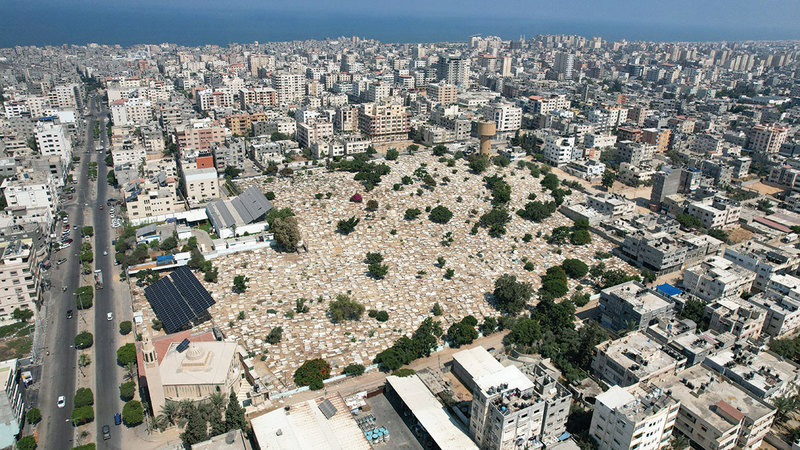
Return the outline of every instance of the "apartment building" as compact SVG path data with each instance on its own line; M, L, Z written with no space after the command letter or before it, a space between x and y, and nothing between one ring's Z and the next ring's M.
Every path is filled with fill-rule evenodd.
M626 236L620 248L621 253L639 266L655 273L665 273L680 270L687 258L688 248L671 233L661 231L655 232L644 230L636 230Z
M42 156L58 156L66 164L71 162L72 154L72 144L66 133L64 125L47 122L39 122L36 127L35 136L36 141L39 151Z
M668 150L671 132L671 130L666 128L662 129L652 128L646 128L642 130L641 141L655 147L655 151L662 153Z
M458 101L458 86L441 83L431 83L426 86L426 93L428 97L433 103L437 103L446 106L452 104L456 104Z
M620 162L626 162L633 166L639 167L643 162L652 160L656 146L644 143L631 141L617 141L617 160Z
M764 292L747 300L767 309L762 333L772 337L782 337L793 333L800 328L800 279L792 275L774 275L770 280Z
M588 148L606 148L613 147L616 145L618 137L612 134L585 133L584 138L584 145Z
M186 200L190 203L203 203L220 197L219 192L219 183L217 170L213 168L198 168L194 169L185 169L183 172L183 181Z
M408 113L404 106L396 104L380 104L370 103L361 105L358 117L360 131L367 135L376 143L382 143L408 139L408 135L410 128Z
M185 150L209 150L213 142L219 144L231 137L231 131L225 127L211 123L210 121L196 121L186 126L180 126L176 128L176 136L178 145L182 152Z
M795 395L797 386L800 381L800 367L792 361L756 347L737 346L733 348L724 350L707 357L704 362L705 366L719 373L746 390L759 399L766 400Z
M694 202L690 203L687 209L687 213L701 220L705 228L723 228L735 224L739 221L742 207L740 203L731 201L726 198L720 196L716 196L709 202Z
M490 104L487 110L487 119L495 121L496 126L496 130L498 133L509 132L515 132L521 127L522 119L522 109L512 104L503 103Z
M605 108L593 109L588 115L589 121L595 124L595 131L602 133L609 133L615 128L624 123L627 119L627 109L621 106L616 105Z
M237 136L250 136L253 129L252 124L256 122L262 122L268 120L267 114L263 113L256 113L252 114L234 114L226 117L225 120L226 125L231 131L232 135Z
M15 217L21 221L31 221L43 224L49 225L54 217L57 205L57 190L54 178L48 173L29 171L20 171L13 177L5 178L0 186L7 203L7 208L15 211Z
M784 246L780 247L767 244L754 240L749 240L738 246L730 246L726 248L723 257L748 270L755 272L756 276L753 286L754 291L763 291L774 274L794 273L800 266L800 251L792 246Z
M114 166L121 166L127 164L131 164L138 167L141 164L147 159L147 151L145 147L127 139L126 141L114 146L110 150Z
M140 179L132 182L123 188L128 218L133 221L139 221L164 215L172 214L178 211L179 199L177 198L174 179L169 179L163 184L155 183L145 179Z
M146 124L152 120L153 116L151 103L148 99L133 97L131 98L122 98L110 102L110 107L113 123L118 126L141 126Z
M240 89L238 94L241 109L246 110L255 106L274 106L278 104L277 91L271 88L256 87L254 88L250 88Z
M696 365L679 373L663 376L652 383L665 391L670 391L672 397L680 403L675 429L690 439L693 444L700 448L708 450L729 450L733 449L754 450L760 447L772 424L776 409L718 374L700 365Z
M714 330L721 333L728 332L735 336L737 340L742 341L749 339L758 339L763 329L766 317L766 308L752 303L736 297L717 300L711 303L706 306L705 315L709 317L709 329Z
M228 140L219 144L214 143L209 147L214 157L216 170L220 173L224 172L227 167L232 167L240 170L244 170L247 159L247 140L239 138Z
M687 292L706 301L735 297L749 291L755 279L755 273L719 256L712 256L707 258L702 262L686 269L683 276L683 285Z
M315 120L310 123L305 123L303 122L297 123L296 140L302 148L310 148L314 142L321 140L327 140L332 138L334 134L333 125L331 122L323 120Z
M230 89L198 89L195 93L197 107L205 112L216 108L232 108L236 106L233 93Z
M669 447L669 443L681 403L662 390L650 384L638 384L625 388L615 385L596 397L589 433L595 440L600 448L612 450L634 449L639 450L658 450Z
M545 143L543 151L543 155L546 162L557 167L562 166L573 160L576 151L575 144L575 137L571 136L560 136L552 134L548 134L545 139Z
M27 309L35 312L37 303L40 299L39 255L37 251L38 244L34 237L24 236L4 236L0 241L0 317L10 320L14 309Z
M757 125L751 128L748 138L748 147L756 153L767 154L777 153L782 145L787 139L788 133L788 129L774 125Z
M531 112L536 114L547 115L556 110L569 110L572 104L565 94L554 94L547 96L541 96L533 95L528 97L530 106Z
M652 340L646 335L637 330L618 339L602 343L595 347L595 352L591 366L594 373L604 381L610 384L615 384L623 387L658 378L663 375L678 372L686 366L686 358L677 352Z
M274 72L271 77L273 87L276 92L277 100L278 104L289 104L298 102L304 97L305 83L305 78L304 74L283 72Z
M674 314L674 306L672 302L646 288L638 282L632 281L610 287L602 290L599 302L601 313L601 318L600 322L603 326L612 330L629 330L634 329L643 330L656 321L663 320L669 320Z
M279 117L271 120L261 121L255 121L252 123L253 133L254 136L270 136L274 133L280 133L289 136L295 136L297 129L297 122L289 117Z

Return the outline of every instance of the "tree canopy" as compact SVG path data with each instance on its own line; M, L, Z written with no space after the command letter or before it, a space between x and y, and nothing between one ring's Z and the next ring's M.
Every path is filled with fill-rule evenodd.
M510 314L518 314L523 310L529 301L533 292L532 286L528 283L522 282L518 282L516 276L508 274L503 274L495 282L494 287L493 296L500 310Z

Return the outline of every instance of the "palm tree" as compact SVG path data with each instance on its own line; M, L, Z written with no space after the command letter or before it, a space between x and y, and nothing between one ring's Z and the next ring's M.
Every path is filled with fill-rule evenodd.
M670 448L673 450L684 450L689 447L689 442L687 438L682 434L677 433L673 433L672 437L670 441Z
M219 411L223 410L226 404L226 399L224 395L220 392L215 392L210 395L208 399L211 404Z
M135 363L128 363L125 367L125 374L124 376L131 381L135 381L137 377L138 371L136 366Z
M793 397L778 397L773 400L773 406L777 409L775 417L776 421L782 423L786 421L791 413L795 412L798 408L798 404L797 400Z
M160 413L158 417L159 427L161 429L164 424L163 428L167 428L167 426L174 426L177 420L181 413L179 405L175 402L167 400L161 409Z
M194 402L188 399L183 399L178 403L178 407L180 411L180 416L184 418L188 418L192 410L196 408Z

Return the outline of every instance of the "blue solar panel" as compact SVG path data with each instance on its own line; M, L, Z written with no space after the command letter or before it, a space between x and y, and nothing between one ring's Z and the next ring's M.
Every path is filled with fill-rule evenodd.
M176 351L180 353L186 350L188 347L190 343L189 339L187 338L186 338L176 347Z
M181 267L174 271L170 276L162 278L145 289L145 295L158 318L162 323L168 334L177 331L191 321L204 313L215 302L208 292L187 267Z

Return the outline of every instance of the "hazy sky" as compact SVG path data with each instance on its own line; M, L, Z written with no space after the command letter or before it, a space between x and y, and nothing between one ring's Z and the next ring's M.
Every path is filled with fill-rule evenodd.
M540 33L577 33L585 35L608 35L612 38L683 40L734 39L800 39L800 0L418 0L387 1L383 0L298 0L291 1L245 0L0 0L0 45L97 41L129 43L144 40L155 42L162 40L224 42L250 40L253 36L264 35L263 40L280 38L293 39L357 34L362 36L410 41L469 34L466 29L477 28L475 32L503 34L525 31L530 36Z

